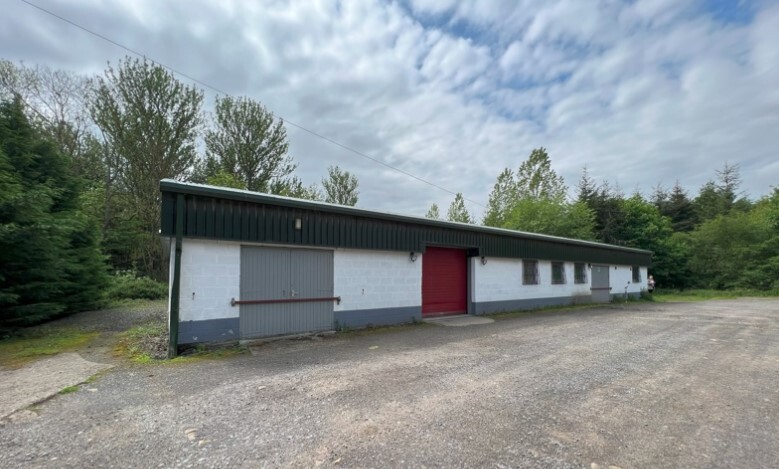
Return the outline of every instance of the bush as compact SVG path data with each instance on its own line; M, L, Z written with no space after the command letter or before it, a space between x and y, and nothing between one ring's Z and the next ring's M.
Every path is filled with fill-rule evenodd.
M165 283L159 282L147 277L136 277L133 273L117 274L113 279L113 283L108 291L108 298L112 300L135 299L142 299L155 300L167 298L168 293L168 287Z

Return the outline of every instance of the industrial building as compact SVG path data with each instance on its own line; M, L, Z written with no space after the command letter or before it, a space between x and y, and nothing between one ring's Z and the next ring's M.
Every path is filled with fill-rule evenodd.
M566 304L609 301L616 295L637 295L646 287L647 269L652 259L649 251L578 240L373 211L232 189L164 180L160 184L162 200L161 234L166 247L170 245L170 312L172 345L274 336L351 327L405 323L443 315L480 314Z

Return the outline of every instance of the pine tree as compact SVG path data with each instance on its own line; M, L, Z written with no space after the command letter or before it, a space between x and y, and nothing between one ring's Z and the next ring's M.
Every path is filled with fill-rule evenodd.
M17 98L13 101L0 104L0 322L6 327L18 326L36 323L61 313L92 307L99 303L107 280L103 258L99 252L97 228L80 210L80 186L68 168L68 160L60 154L55 143L46 139L32 127L25 116L21 100Z

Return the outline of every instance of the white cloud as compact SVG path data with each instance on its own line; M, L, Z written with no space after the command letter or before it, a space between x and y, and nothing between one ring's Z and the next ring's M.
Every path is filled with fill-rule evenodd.
M618 182L627 192L638 186L647 191L659 181L671 186L676 179L693 192L726 162L741 162L745 188L753 197L767 193L778 178L775 153L779 142L779 90L774 83L779 73L779 7L756 7L753 21L728 23L710 18L696 2L661 0L579 2L574 0L476 1L412 0L408 5L378 1L350 2L212 2L164 3L128 0L124 2L51 2L45 7L221 89L260 100L276 114L418 176L483 202L502 167L516 168L534 147L547 146L555 167L573 187L585 162L594 177ZM124 51L20 3L8 3L0 24L3 57L95 74L124 55ZM360 177L362 207L421 214L435 201L444 209L453 196L385 168L290 126L291 151L306 182L319 181L329 164L338 164ZM472 205L471 210L480 217L482 208Z

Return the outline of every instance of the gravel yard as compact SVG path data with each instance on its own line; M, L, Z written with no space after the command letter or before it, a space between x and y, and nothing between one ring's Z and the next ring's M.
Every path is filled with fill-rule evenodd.
M779 467L779 300L750 299L681 304L635 304L532 314L469 327L411 326L386 331L345 333L318 340L292 340L261 345L248 354L221 360L203 360L162 365L119 365L74 393L58 396L0 423L0 459L5 467L330 467Z

